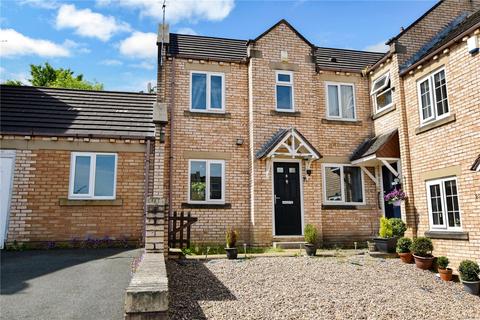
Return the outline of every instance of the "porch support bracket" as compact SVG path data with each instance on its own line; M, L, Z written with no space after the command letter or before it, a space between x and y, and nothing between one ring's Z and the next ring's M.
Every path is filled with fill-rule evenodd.
M394 176L398 178L399 177L399 173L388 163L389 162L383 159L379 159L389 170Z
M378 185L379 183L377 178L364 166L360 166L361 170L375 183L375 185L379 186Z

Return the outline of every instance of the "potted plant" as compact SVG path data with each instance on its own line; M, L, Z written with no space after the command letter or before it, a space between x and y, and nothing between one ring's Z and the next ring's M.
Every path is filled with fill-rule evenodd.
M471 260L463 260L460 264L458 270L460 274L460 279L464 286L465 291L474 295L478 295L480 291L480 269L479 264Z
M306 251L307 256L315 256L317 248L318 232L317 228L311 224L307 224L305 227L304 232L304 238L305 242L304 246Z
M391 222L387 218L383 217L380 220L379 237L373 239L376 247L380 252L395 252L396 243L397 239L393 237L393 230Z
M403 237L407 228L405 223L404 223L402 219L398 218L390 218L389 221L392 227L393 237L398 238L396 239Z
M439 274L440 274L440 278L445 281L451 281L452 277L452 270L451 268L447 268L449 264L449 260L448 258L444 256L441 256L437 258L436 262Z
M429 238L423 237L417 237L412 241L412 245L410 246L410 250L413 254L414 259L417 267L423 270L427 270L431 268L433 263L434 258L431 253L433 250L433 246L432 242Z
M412 243L412 239L405 237L403 237L397 240L396 251L400 257L401 261L405 263L412 263L413 261L413 257L410 251L410 247Z
M238 236L238 232L231 227L227 229L226 234L226 248L225 248L228 260L229 259L237 259L238 251L235 245L236 245L237 238Z
M400 189L394 189L392 190L384 196L384 200L390 204L394 205L395 206L400 206L402 201L406 198L405 193Z

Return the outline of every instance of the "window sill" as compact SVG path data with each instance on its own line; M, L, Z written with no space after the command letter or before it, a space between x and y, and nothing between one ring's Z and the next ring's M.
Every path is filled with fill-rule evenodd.
M274 116L281 116L294 117L298 117L302 114L298 111L285 111L271 110L270 114Z
M378 119L379 118L387 114L396 110L396 104L393 104L393 105L371 116L372 120Z
M336 120L323 118L321 121L322 124L328 124L343 125L360 126L362 125L362 121L354 120L355 121L344 120L340 120L342 119Z
M468 232L456 231L426 231L424 236L434 239L456 240L469 240L469 234Z
M184 209L231 209L231 204L229 203L220 204L210 203L182 203L181 206Z
M433 121L433 122L425 124L415 129L415 134L417 135L431 130L442 126L456 121L456 119L455 114L451 114L451 115L441 119Z
M59 205L62 206L122 206L123 204L123 199L104 200L94 199L74 199L60 198L59 201Z
M207 112L184 110L184 116L193 117L198 117L217 118L231 118L231 113L219 112Z

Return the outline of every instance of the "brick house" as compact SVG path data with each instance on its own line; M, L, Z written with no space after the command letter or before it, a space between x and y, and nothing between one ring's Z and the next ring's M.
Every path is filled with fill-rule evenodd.
M426 235L434 239L435 254L449 254L454 264L464 257L479 257L479 175L471 168L480 151L479 118L473 111L479 109L479 54L469 53L465 39L478 38L480 1L446 0L438 3L410 26L388 42L390 49L386 54L316 47L283 19L252 41L174 34L167 36L165 64L159 73L159 99L169 107L171 120L167 127L165 175L165 197L170 200L172 210L192 210L200 220L193 227L194 242L221 243L226 226L232 226L239 230L243 241L257 245L270 245L274 242L301 242L304 224L310 223L318 226L324 246L338 244L352 247L354 241L364 241L377 233L379 216L400 217L406 221L411 236ZM420 121L418 81L423 79L449 97L443 103L446 114ZM441 213L447 216L454 214L456 227L450 228L445 217L441 226L432 225L431 197L428 189L442 192L443 202L449 197L462 208ZM383 195L395 186L403 187L408 197L401 207L395 207L383 201ZM458 193L453 195L454 186L451 176L457 184ZM445 73L434 72L443 66Z
M1 101L1 119L0 154L2 173L2 197L1 244L14 241L41 244L51 241L68 242L74 239L82 240L87 238L100 239L107 238L138 243L142 239L144 220L144 204L147 194L153 194L153 187L155 147L159 139L155 137L155 128L152 117L155 95L147 94L112 92L101 92L46 88L4 86L0 87ZM145 177L149 177L149 186L145 184Z

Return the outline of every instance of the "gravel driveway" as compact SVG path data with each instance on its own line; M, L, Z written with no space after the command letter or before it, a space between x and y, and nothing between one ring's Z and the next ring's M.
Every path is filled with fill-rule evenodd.
M118 320L123 319L124 305L124 292L129 283L131 276L131 263L134 257L140 255L141 250L111 249L77 249L73 250L39 250L19 252L1 252L1 278L0 319L33 319L38 320L75 319Z
M199 262L191 260L181 263L168 260L167 269L169 274L170 296L170 319L436 319L480 319L480 297L475 297L464 292L461 284L451 282L447 283L435 278L433 273L417 269L414 265L403 264L397 259L378 259L367 256L354 256L346 258L319 258L297 257L258 258L241 261L213 260L206 262Z

